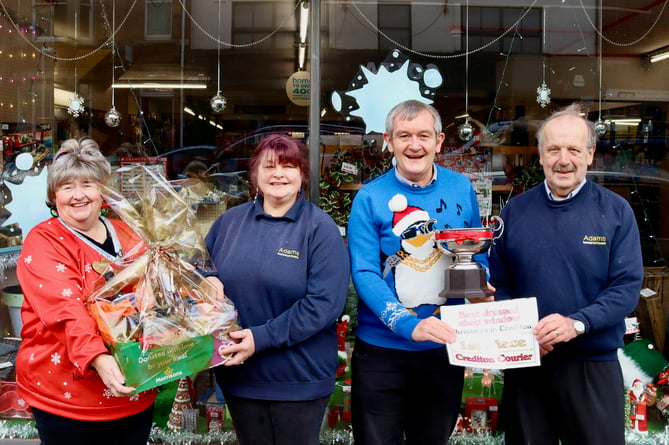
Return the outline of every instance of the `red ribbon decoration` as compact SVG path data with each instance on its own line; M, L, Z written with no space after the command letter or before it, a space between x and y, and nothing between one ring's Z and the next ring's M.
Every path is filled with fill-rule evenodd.
M482 239L493 239L493 231L484 229L457 229L452 231L446 230L436 232L435 237L436 240L445 241L452 240L459 244L467 240L471 241L478 242Z

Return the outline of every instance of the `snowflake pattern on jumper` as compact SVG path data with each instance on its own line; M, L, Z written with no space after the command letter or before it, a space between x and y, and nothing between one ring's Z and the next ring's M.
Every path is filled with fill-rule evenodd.
M396 331L398 320L410 314L403 306L398 303L387 303L385 308L383 312L381 313L381 317L390 329L394 332Z
M65 272L66 268L66 266L64 264L60 263L56 265L56 270L59 272Z
M65 288L67 289L63 289L61 295L65 297L68 297L72 296L73 293L71 289L69 288Z
M51 361L56 365L60 364L61 362L61 358L60 354L56 353L55 353L51 355Z

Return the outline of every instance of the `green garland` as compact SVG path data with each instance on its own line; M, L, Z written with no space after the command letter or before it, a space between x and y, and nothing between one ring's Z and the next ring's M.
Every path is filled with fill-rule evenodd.
M341 190L342 185L355 183L357 181L365 181L372 179L388 170L391 165L392 154L388 151L382 151L377 148L373 148L364 143L348 149L338 149L333 155L332 161L324 170L321 176L319 203L320 207L333 218L337 225L344 227L347 225L353 197L355 190ZM356 166L358 170L357 176L341 169L345 162Z

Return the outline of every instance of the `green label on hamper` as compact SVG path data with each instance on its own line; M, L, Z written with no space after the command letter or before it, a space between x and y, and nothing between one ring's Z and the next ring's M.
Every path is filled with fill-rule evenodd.
M115 349L114 354L126 378L126 385L135 387L137 392L153 388L177 379L189 376L209 367L214 349L214 340L210 334L170 345L155 347L143 352L141 343L137 342L121 343L117 344Z

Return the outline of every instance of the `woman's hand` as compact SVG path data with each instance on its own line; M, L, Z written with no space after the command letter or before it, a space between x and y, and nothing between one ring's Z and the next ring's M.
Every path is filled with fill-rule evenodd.
M214 286L216 290L216 297L219 301L224 299L224 286L222 282L220 281L218 277L213 276L209 276L205 279Z
M120 397L130 395L136 388L125 386L125 378L116 361L110 354L100 354L92 361L91 366L97 371L103 382L112 392L113 396Z
M228 335L234 340L238 340L238 342L223 348L218 352L223 356L230 355L232 357L223 364L226 366L231 366L243 364L245 360L252 356L255 352L255 344L252 332L249 328L231 332Z

